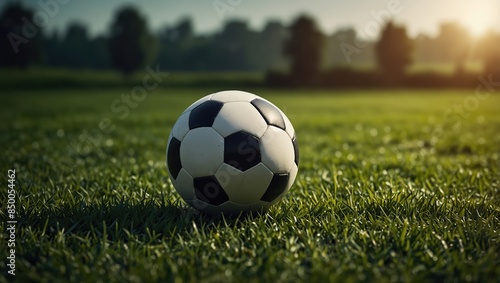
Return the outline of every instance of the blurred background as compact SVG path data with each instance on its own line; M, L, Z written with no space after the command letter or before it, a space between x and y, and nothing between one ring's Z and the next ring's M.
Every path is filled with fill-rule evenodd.
M261 86L270 87L371 88L388 87L427 88L476 87L479 74L500 78L500 2L493 0L436 1L426 0L421 1L389 0L336 2L330 1L229 1L225 0L207 1L50 1L0 1L0 83L3 88L33 87L108 86L135 85L140 79L145 67L149 65L171 74L167 86L209 86L218 87Z

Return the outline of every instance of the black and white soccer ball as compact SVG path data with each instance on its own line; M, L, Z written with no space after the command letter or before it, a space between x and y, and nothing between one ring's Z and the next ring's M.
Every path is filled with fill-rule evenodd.
M277 202L284 196L293 183L298 172L299 154L297 140L293 126L283 112L270 102L256 95L241 91L224 91L205 96L187 108L178 119L172 129L167 146L167 165L173 185L182 198L195 209L210 213L238 213L244 211L264 211Z

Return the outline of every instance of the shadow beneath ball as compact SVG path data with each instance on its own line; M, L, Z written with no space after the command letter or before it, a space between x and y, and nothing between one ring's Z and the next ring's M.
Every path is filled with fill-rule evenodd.
M135 203L122 199L113 203L108 200L104 200L100 203L85 203L47 206L41 211L25 209L20 209L18 220L24 227L45 240L56 241L62 236L67 244L76 243L74 252L79 252L78 243L81 239L87 239L94 247L106 247L130 242L146 244L155 243L162 241L176 241L176 239L192 237L195 230L201 230L205 233L215 233L223 227L234 228L240 227L260 217L271 217L264 212L258 213L247 213L210 215L191 208L179 201L173 202L166 201L161 203L151 200ZM36 265L47 254L40 246L34 245L18 255L31 264Z
M227 227L239 227L238 225L250 222L258 219L264 217L268 216L268 209L264 209L260 211L249 211L227 212L222 212L212 213L204 211L197 210L193 208L190 207L188 208L194 216L193 221L202 224L208 225L212 225L215 227L220 227L221 225Z
M172 202L166 201L161 203L151 200L135 203L125 200L120 200L114 203L107 201L100 203L90 203L82 202L75 205L66 204L58 206L48 206L43 210L35 214L33 210L25 209L19 211L19 222L47 238L53 238L62 233L66 236L86 237L90 235L94 238L106 239L110 241L124 241L137 240L146 242L151 241L153 237L171 237L190 233L194 226L207 228L224 226L231 227L265 216L267 212L246 212L227 214L209 214L201 212L184 204L180 201Z

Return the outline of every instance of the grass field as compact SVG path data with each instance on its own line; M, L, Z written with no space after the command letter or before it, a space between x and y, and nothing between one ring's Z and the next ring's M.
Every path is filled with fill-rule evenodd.
M165 147L170 128L185 107L211 91L164 89L151 93L127 114L111 112L110 105L131 89L77 90L12 91L2 94L0 143L2 150L2 181L5 197L7 188L7 170L16 169L17 210L16 251L16 281L129 282L238 281L263 282L401 282L496 282L500 276L500 96L494 95L478 102L477 109L454 115L454 128L444 114L456 104L463 104L474 91L432 91L324 92L255 90L284 110L293 123L298 135L301 159L297 180L287 196L265 215L234 218L202 215L185 205L170 184L165 166ZM6 221L2 221L0 265L6 267L7 244ZM111 123L106 133L95 132L103 120ZM14 279L4 269L0 281ZM1 205L2 220L7 218L5 204ZM86 129L90 135L79 139Z
M25 89L51 89L55 88L59 89L70 88L88 88L92 89L97 87L106 88L127 87L130 89L137 85L142 85L144 76L148 74L145 68L125 79L119 72L107 70L78 70L51 68L34 68L36 67L25 70L13 69L0 69L0 86L9 89L15 89L21 86ZM222 86L235 88L242 85L253 86L261 86L264 84L265 72L189 72L170 72L158 65L150 67L154 71L158 66L158 70L168 75L168 79L159 86L164 87L218 87Z
M131 88L142 83L143 78L148 72L142 69L125 80L124 77L115 71L105 70L73 70L53 68L34 67L26 70L6 69L0 69L0 86L7 89L15 89L21 86L26 89L38 89L42 88L46 89L83 88L96 88L94 87L106 88L127 87ZM239 72L232 71L228 72L171 72L158 66L162 72L169 73L168 80L161 84L162 87L198 87L203 88L210 87L216 87L237 88L243 85L249 87L261 87L265 86L265 72L248 72L243 71ZM410 66L408 73L413 75L429 73L445 75L453 75L456 70L455 64L441 63L429 64L431 63L418 63ZM336 66L338 68L351 68L355 70L371 71L376 70L376 66L371 65L353 64L352 65ZM480 74L482 70L482 64L474 62L466 62L464 67L466 71L477 74ZM152 66L151 69L156 69L156 66Z

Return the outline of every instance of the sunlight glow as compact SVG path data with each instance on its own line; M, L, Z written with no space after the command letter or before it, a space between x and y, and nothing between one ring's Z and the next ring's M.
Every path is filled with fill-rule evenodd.
M494 4L489 1L476 1L478 2L465 1L463 2L457 1L455 7L456 11L454 11L456 16L454 20L466 28L470 33L474 37L479 37L485 34L488 30L493 28L495 19L496 13L500 12L499 10L498 4Z

